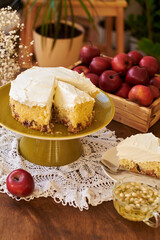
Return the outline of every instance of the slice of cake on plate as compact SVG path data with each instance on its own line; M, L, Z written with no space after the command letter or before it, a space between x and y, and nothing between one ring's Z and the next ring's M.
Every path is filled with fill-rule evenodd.
M120 168L126 169L130 171L143 174L152 176L158 178L160 178L160 140L151 133L146 133L142 134L137 134L127 138L118 144L116 148L117 150L117 154Z
M15 80L11 82L11 88L9 93L12 116L24 126L41 131L48 132L53 132L53 118L56 118L57 121L63 123L68 126L68 131L75 133L89 126L93 120L95 99L90 96L96 96L99 92L95 86L89 80L83 76L71 70L63 68L51 68L33 67L18 75L18 76ZM56 117L52 114L55 113Z
M58 81L54 98L54 108L56 121L57 121L64 124L68 127L68 131L73 132L75 133L80 131L91 125L94 116L93 107L94 109L95 100L89 95L87 93L76 88L70 84L64 82Z

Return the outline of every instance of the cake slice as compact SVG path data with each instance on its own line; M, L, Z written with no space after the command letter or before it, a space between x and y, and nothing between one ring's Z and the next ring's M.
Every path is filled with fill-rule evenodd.
M95 101L91 96L84 92L76 88L70 84L64 82L58 81L54 98L54 116L57 122L62 123L67 126L68 126L68 131L71 132L76 133L82 130L91 125L94 115L93 109L94 107Z
M12 116L24 126L41 131L51 132L53 127L51 121L52 117L52 113L51 109L52 109L53 98L55 91L56 85L56 81L51 73L40 70L41 71L35 71L34 68L27 70L17 76L16 80L11 82L11 87L9 95L10 95L10 104L11 108Z
M151 133L146 133L142 134L137 134L127 138L118 144L116 148L117 150L117 154L120 168L126 169L130 171L143 174L152 176L158 178L160 178L160 140Z

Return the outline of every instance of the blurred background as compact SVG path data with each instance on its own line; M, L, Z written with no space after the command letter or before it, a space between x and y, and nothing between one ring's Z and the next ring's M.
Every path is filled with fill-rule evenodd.
M160 53L160 1L154 0L117 0L107 1L100 1L103 2L110 2L114 4L114 2L126 2L126 7L124 7L123 23L124 23L124 41L123 45L124 47L123 51L127 53L132 50L137 50L141 52L145 55L151 55L159 59ZM117 53L117 36L116 19L114 16L112 19L112 24L111 43L112 51L107 52L106 45L107 45L106 22L106 17L100 16L94 16L95 26L96 24L96 30L94 29L92 24L88 17L83 16L76 16L75 21L81 25L82 25L85 30L83 45L89 44L89 41L99 46L101 52L112 57ZM23 18L23 13L22 11L25 1L21 0L0 0L0 8L8 6L8 5L17 10L21 15L22 20ZM23 34L23 40L27 39L28 35L24 36ZM33 58L35 62L35 54ZM97 3L94 0L93 3ZM46 18L48 16L46 12ZM30 37L28 41L31 41ZM28 42L26 43L28 46ZM72 1L75 2L75 0ZM41 17L38 18L41 19Z

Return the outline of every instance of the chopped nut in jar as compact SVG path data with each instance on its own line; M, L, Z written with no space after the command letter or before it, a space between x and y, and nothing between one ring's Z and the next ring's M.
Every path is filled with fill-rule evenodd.
M113 202L116 209L120 215L127 219L134 221L143 221L143 220L151 218L154 210L156 211L160 206L160 192L159 192L153 187L149 185L143 183L137 182L125 182L121 184L116 184L113 191Z

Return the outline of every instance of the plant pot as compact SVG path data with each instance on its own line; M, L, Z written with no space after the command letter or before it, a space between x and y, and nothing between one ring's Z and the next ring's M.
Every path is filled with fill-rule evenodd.
M38 64L41 67L55 67L60 66L67 67L71 65L76 62L79 58L80 49L81 49L83 41L84 35L84 28L80 25L76 23L75 24L75 28L80 31L80 34L72 39L72 44L70 38L58 38L56 41L54 48L52 50L53 38L49 37L44 37L36 31L38 29L33 30L34 48L34 50ZM73 24L69 21L66 23L70 26ZM43 44L42 41L42 37L43 39ZM63 20L62 23L64 23Z

